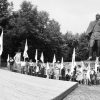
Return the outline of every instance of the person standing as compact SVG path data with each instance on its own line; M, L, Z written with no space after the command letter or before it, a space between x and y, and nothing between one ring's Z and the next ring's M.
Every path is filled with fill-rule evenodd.
M41 64L40 75L41 73L40 77L45 77L45 65L46 64L42 63Z
M25 66L24 70L25 74L27 74L28 76L29 70L29 63L27 59L25 61Z
M21 71L20 67L21 69L21 53L19 49L18 53L17 51L14 57L14 71L19 71L17 72Z
M32 75L34 63L33 64L32 59L30 59L29 64L29 75Z
M83 73L82 66L78 65L77 70L76 76L77 76L76 80L81 84L82 84L83 77Z
M69 81L71 77L70 73L70 69L67 69L66 74L66 81Z
M26 64L26 63L23 58L21 61L21 73L24 74L25 72L24 71Z
M64 66L61 71L61 79L64 80L65 80L65 76L66 70Z
M13 68L14 60L11 56L9 60L10 66L10 70L13 71Z
M10 70L13 71L13 69L14 59L11 57L10 56L9 62L10 66Z
M55 66L54 68L55 78L57 80L59 80L60 72L60 68L61 66L60 61L58 61Z
M91 85L95 84L94 83L95 75L95 70L94 72L93 67L90 72L90 73Z
M98 68L97 73L97 79L96 83L97 85L100 84L100 70Z

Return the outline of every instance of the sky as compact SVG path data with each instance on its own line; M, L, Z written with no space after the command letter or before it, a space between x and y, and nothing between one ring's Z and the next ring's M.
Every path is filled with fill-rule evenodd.
M71 31L74 35L76 33L80 33L85 32L90 22L91 21L95 20L95 15L98 13L100 13L100 0L27 0L25 1L29 1L33 4L36 5L39 11L43 10L48 12L50 16L51 20L52 18L59 22L61 29L61 31L64 35L67 31ZM18 10L19 9L21 4L24 0L7 0L9 1L13 1L14 6L14 10Z

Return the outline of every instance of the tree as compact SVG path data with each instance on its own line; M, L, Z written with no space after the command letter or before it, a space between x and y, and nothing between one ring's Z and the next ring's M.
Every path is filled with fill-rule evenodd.
M86 37L86 34L84 33L82 33L79 38L78 45L76 50L77 56L77 60L86 60L88 57L89 51L88 42L89 42Z
M11 11L9 11L12 6L13 6L11 2L10 4L7 0L0 0L0 26L4 27L4 29L7 24L8 19L10 15L9 16L10 12Z
M8 2L7 0L0 0L0 25L3 29L4 34L3 37L4 38L3 41L4 39L3 44L3 53L2 57L5 59L8 52L10 48L9 49L8 45L10 42L8 37L7 39L8 35L7 36L8 29L8 25L11 13L13 6L13 4ZM1 30L0 32L1 34Z
M73 35L72 32L67 32L67 33L63 35L60 31L60 24L56 21L54 19L50 19L49 16L48 12L44 11L38 11L37 6L33 5L31 2L25 1L22 3L20 9L17 11L13 11L13 3L10 3L6 0L1 0L0 7L0 12L1 10L0 17L0 24L4 29L4 48L3 57L5 60L8 54L8 53L13 57L18 50L19 48L23 53L25 44L26 38L28 42L28 47L29 47L28 51L29 57L35 61L35 59L34 58L36 49L38 49L38 59L40 59L41 53L42 51L44 54L45 62L50 61L48 62L52 62L54 54L56 55L57 60L61 61L61 58L64 57L64 61L71 61L72 57L73 48L77 49L76 50L76 60L84 60L87 58L88 54L88 42L86 39L85 33L81 34L82 35L77 34Z

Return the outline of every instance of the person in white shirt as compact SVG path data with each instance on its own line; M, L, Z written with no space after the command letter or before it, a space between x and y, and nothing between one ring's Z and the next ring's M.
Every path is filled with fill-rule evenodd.
M82 66L78 65L77 70L77 74L76 72L77 77L76 80L81 84L82 84L83 76Z
M54 74L55 78L55 79L59 80L60 73L60 69L61 65L59 61L58 61L55 66L54 69L55 76Z
M21 63L21 73L24 74L24 70L26 63L22 58Z

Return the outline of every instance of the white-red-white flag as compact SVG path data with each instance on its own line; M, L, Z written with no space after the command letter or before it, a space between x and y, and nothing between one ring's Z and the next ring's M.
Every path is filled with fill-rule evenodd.
M87 77L90 81L90 61L88 65Z
M28 58L28 56L27 49L28 51L27 39L26 40L24 51L23 55L24 59L27 58Z
M9 61L10 58L8 53L7 62Z
M48 61L47 64L46 68L47 70L50 69Z
M56 58L54 53L53 62L53 68L55 63L56 63Z
M56 61L56 58L54 53L53 61L53 65Z
M37 56L38 54L37 53L37 48L36 51L35 55L36 65L38 60Z
M63 63L63 58L62 56L61 63L61 69L63 69L64 65L63 66L64 61Z
M74 48L72 57L71 70L70 72L72 73L73 72L76 65L75 58L75 48Z
M10 63L9 62L10 58L8 53L7 62L7 67L9 67Z
M44 64L44 56L42 51L40 59Z
M3 28L2 31L0 38L0 57L2 55L3 49Z

